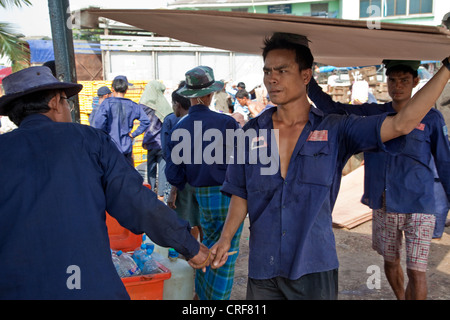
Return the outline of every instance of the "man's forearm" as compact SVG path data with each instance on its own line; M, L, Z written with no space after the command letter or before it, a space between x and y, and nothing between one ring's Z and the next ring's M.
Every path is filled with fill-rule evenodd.
M444 65L427 83L424 87L421 88L395 116L387 117L382 126L380 135L383 142L387 141L402 135L406 135L414 129L431 109L442 92L450 77L450 72Z

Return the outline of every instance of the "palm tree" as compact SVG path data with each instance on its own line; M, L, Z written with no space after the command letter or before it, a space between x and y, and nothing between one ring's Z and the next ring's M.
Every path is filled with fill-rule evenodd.
M25 41L24 41L14 34L14 30L9 23L0 22L0 56L7 56L11 61L13 65L13 71L23 68L22 62L28 63L29 59L29 50ZM4 8L15 6L22 7L23 4L28 6L32 5L30 0L0 0L0 6Z

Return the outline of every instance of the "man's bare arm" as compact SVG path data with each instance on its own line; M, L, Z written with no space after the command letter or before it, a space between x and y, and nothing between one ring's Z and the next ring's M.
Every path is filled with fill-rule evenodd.
M247 200L234 195L233 195L230 202L228 213L222 232L221 236L217 243L211 248L211 252L214 258L214 259L211 265L214 269L222 266L226 261L228 257L228 252L230 248L232 239L240 226L244 220L247 214Z

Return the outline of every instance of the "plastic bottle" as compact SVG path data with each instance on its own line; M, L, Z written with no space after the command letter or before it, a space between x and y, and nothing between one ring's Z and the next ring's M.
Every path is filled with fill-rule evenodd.
M173 249L169 249L169 255L167 261L165 258L162 264L166 267L171 270L171 276L167 281L166 279L164 283L163 300L193 300L194 284L194 269L183 259L178 258L179 254Z
M148 236L145 235L147 234L143 234L143 243L148 244L153 244L154 246L154 253L153 251L154 259L157 260L159 262L163 259L168 257L168 252L169 248L165 247L162 247L152 242Z
M135 276L141 274L141 271L135 262L130 254L124 253L121 251L117 251L117 255L119 259L120 263L120 270L119 275L122 277L126 277Z
M151 274L158 273L159 271L159 267L155 261L153 257L153 255L154 245L150 244L146 244L147 248L144 254L142 255L141 262L143 264L142 269L142 273L145 274Z
M111 248L111 254L112 260L116 270L119 275L120 276L121 276L121 272L120 261L116 253Z
M135 250L132 256L133 259L141 270L142 270L143 266L142 258L145 254L146 248L147 250L147 245L143 243L142 243L140 247L135 249Z

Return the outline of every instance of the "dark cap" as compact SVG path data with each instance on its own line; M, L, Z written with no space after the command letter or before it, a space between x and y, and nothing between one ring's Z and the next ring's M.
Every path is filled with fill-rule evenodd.
M104 86L100 87L97 91L97 94L99 97L112 93L108 87Z

